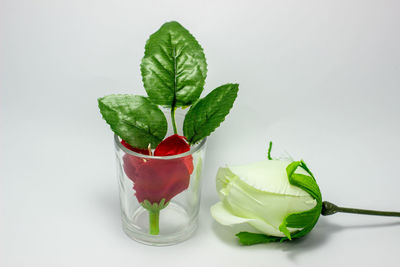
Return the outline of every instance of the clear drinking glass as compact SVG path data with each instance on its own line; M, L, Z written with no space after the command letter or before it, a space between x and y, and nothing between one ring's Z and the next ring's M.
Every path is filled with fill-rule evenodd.
M200 205L201 183L201 176L204 160L206 145L206 139L202 140L199 144L192 146L191 150L182 154L164 157L143 155L130 150L123 146L119 137L115 135L114 139L117 162L117 175L119 182L120 201L123 230L129 237L144 244L160 246L178 243L187 239L193 234L197 227L197 219Z

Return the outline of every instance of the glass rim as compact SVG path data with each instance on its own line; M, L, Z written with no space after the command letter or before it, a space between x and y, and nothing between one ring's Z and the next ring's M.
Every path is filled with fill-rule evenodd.
M120 149L126 153L137 157L151 159L159 159L163 160L174 159L185 157L191 155L197 151L204 147L207 139L207 137L203 138L200 143L195 144L190 150L184 153L179 154L170 156L153 156L141 154L134 151L130 150L121 144L120 139L120 137L116 134L114 134L114 142L119 149Z

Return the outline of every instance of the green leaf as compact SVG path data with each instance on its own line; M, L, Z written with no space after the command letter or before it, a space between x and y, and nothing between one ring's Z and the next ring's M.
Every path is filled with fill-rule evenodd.
M183 131L184 135L190 144L194 144L212 133L224 120L232 107L238 92L238 84L225 84L215 89L205 97L197 101L190 109L186 115L184 120Z
M113 131L121 138L134 147L139 148L147 148L149 144L154 148L162 141L166 134L167 130L167 122L163 112L146 98L142 96L124 95L109 95L98 99L98 104L102 115Z
M158 31L151 35L145 46L145 54L142 60L141 69L143 83L150 100L156 104L172 108L186 106L190 105L199 98L204 86L207 70L207 66L205 56L202 48L193 36L182 26L177 22L173 21L164 24Z
M251 245L263 243L267 243L281 241L282 237L269 236L264 234L253 233L245 232L241 232L235 235L239 238L239 242L243 245Z

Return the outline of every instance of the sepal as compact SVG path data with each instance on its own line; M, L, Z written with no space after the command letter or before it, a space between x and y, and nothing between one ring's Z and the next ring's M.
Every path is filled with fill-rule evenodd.
M238 237L239 241L242 245L251 245L264 243L268 243L280 241L280 240L284 238L280 237L271 236L263 234L246 232L241 232L235 235Z
M151 203L147 200L144 200L141 204L145 209L151 212L157 212L167 207L169 203L170 202L165 202L165 198L164 198L158 203Z
M287 173L290 184L301 188L312 196L316 200L317 204L315 207L307 211L296 213L291 214L286 217L285 218L279 228L280 231L285 234L288 239L297 238L301 237L305 235L311 231L317 222L321 213L322 205L322 198L320 190L317 184L313 175L304 162L305 161L296 161L287 166ZM298 167L300 167L307 172L310 176L305 175L303 174L295 173ZM291 234L288 228L304 228L301 230Z

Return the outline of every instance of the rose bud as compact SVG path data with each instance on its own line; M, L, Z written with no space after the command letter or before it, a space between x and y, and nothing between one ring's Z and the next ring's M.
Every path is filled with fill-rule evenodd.
M222 201L211 207L211 213L215 220L221 224L228 225L247 223L265 235L261 236L247 232L238 234L240 243L251 244L260 243L253 239L263 237L261 241L265 242L266 237L270 241L286 240L303 236L311 230L319 218L321 211L321 195L317 184L305 164L301 161L289 162L277 160L267 160L246 165L220 168L217 174L217 190Z

